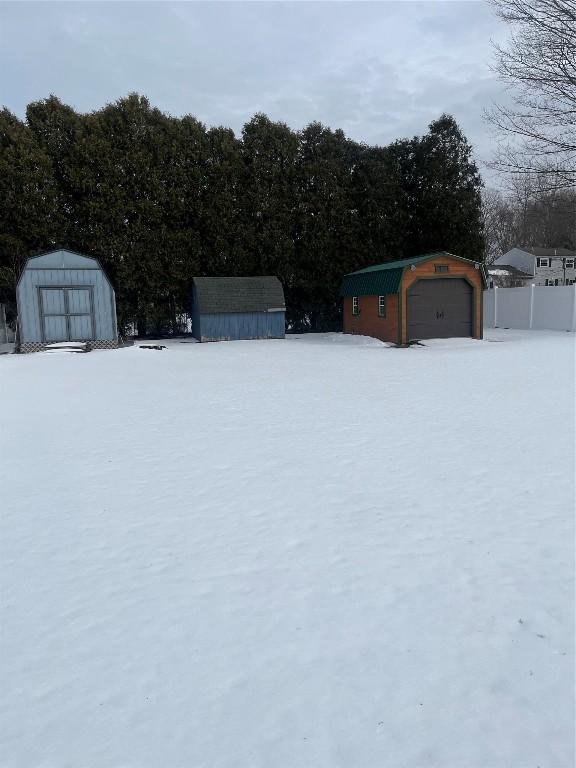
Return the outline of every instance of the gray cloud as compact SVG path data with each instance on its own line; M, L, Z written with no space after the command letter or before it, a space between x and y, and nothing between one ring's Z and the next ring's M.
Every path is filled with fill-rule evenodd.
M53 93L79 110L91 111L133 90L145 94L156 105L174 115L190 113L207 123L229 125L237 131L259 110L298 129L314 119L342 129L355 140L384 144L392 140L424 132L429 122L445 111L454 115L471 141L480 160L490 157L491 139L481 117L483 108L504 95L488 66L491 57L490 38L501 39L505 32L485 2L280 3L214 2L207 3L137 2L101 3L17 3L0 3L0 102L22 117L27 103Z

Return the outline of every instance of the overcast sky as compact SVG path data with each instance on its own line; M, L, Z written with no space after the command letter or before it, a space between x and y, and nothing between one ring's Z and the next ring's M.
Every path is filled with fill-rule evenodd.
M490 40L504 41L507 31L494 16L487 2L460 2L98 2L0 2L0 103L22 117L27 103L54 94L80 111L91 111L132 91L147 95L153 104L174 115L192 114L209 125L227 125L240 132L243 124L258 110L297 129L316 119L355 138L375 145L425 132L429 122L444 112L453 114L473 145L478 162L490 157L493 142L482 118L482 109L502 97L502 87L488 68L492 57Z

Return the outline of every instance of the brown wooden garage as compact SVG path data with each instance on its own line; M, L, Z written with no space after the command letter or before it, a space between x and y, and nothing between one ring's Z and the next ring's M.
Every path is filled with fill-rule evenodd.
M478 262L444 252L439 252L373 266L345 275L342 284L344 332L371 336L403 345L419 340L435 338L464 337L482 338L482 292L486 285L486 278L483 266Z

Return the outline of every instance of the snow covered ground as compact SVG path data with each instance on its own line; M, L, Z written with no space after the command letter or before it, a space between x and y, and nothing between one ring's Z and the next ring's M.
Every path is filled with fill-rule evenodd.
M0 765L4 768L511 768L572 768L574 755L574 334L497 330L484 341L449 340L401 350L367 339L330 335L291 338L285 341L200 344L171 343L162 351L132 348L79 355L60 353L0 357Z

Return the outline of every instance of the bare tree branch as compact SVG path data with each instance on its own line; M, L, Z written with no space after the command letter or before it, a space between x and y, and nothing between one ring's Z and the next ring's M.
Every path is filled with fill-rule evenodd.
M550 176L554 168L556 187L576 187L576 0L490 0L498 16L513 28L507 47L494 45L496 60L494 69L508 87L513 99L511 106L495 105L485 113L500 140L500 145L491 164L493 168L505 173L532 173Z

